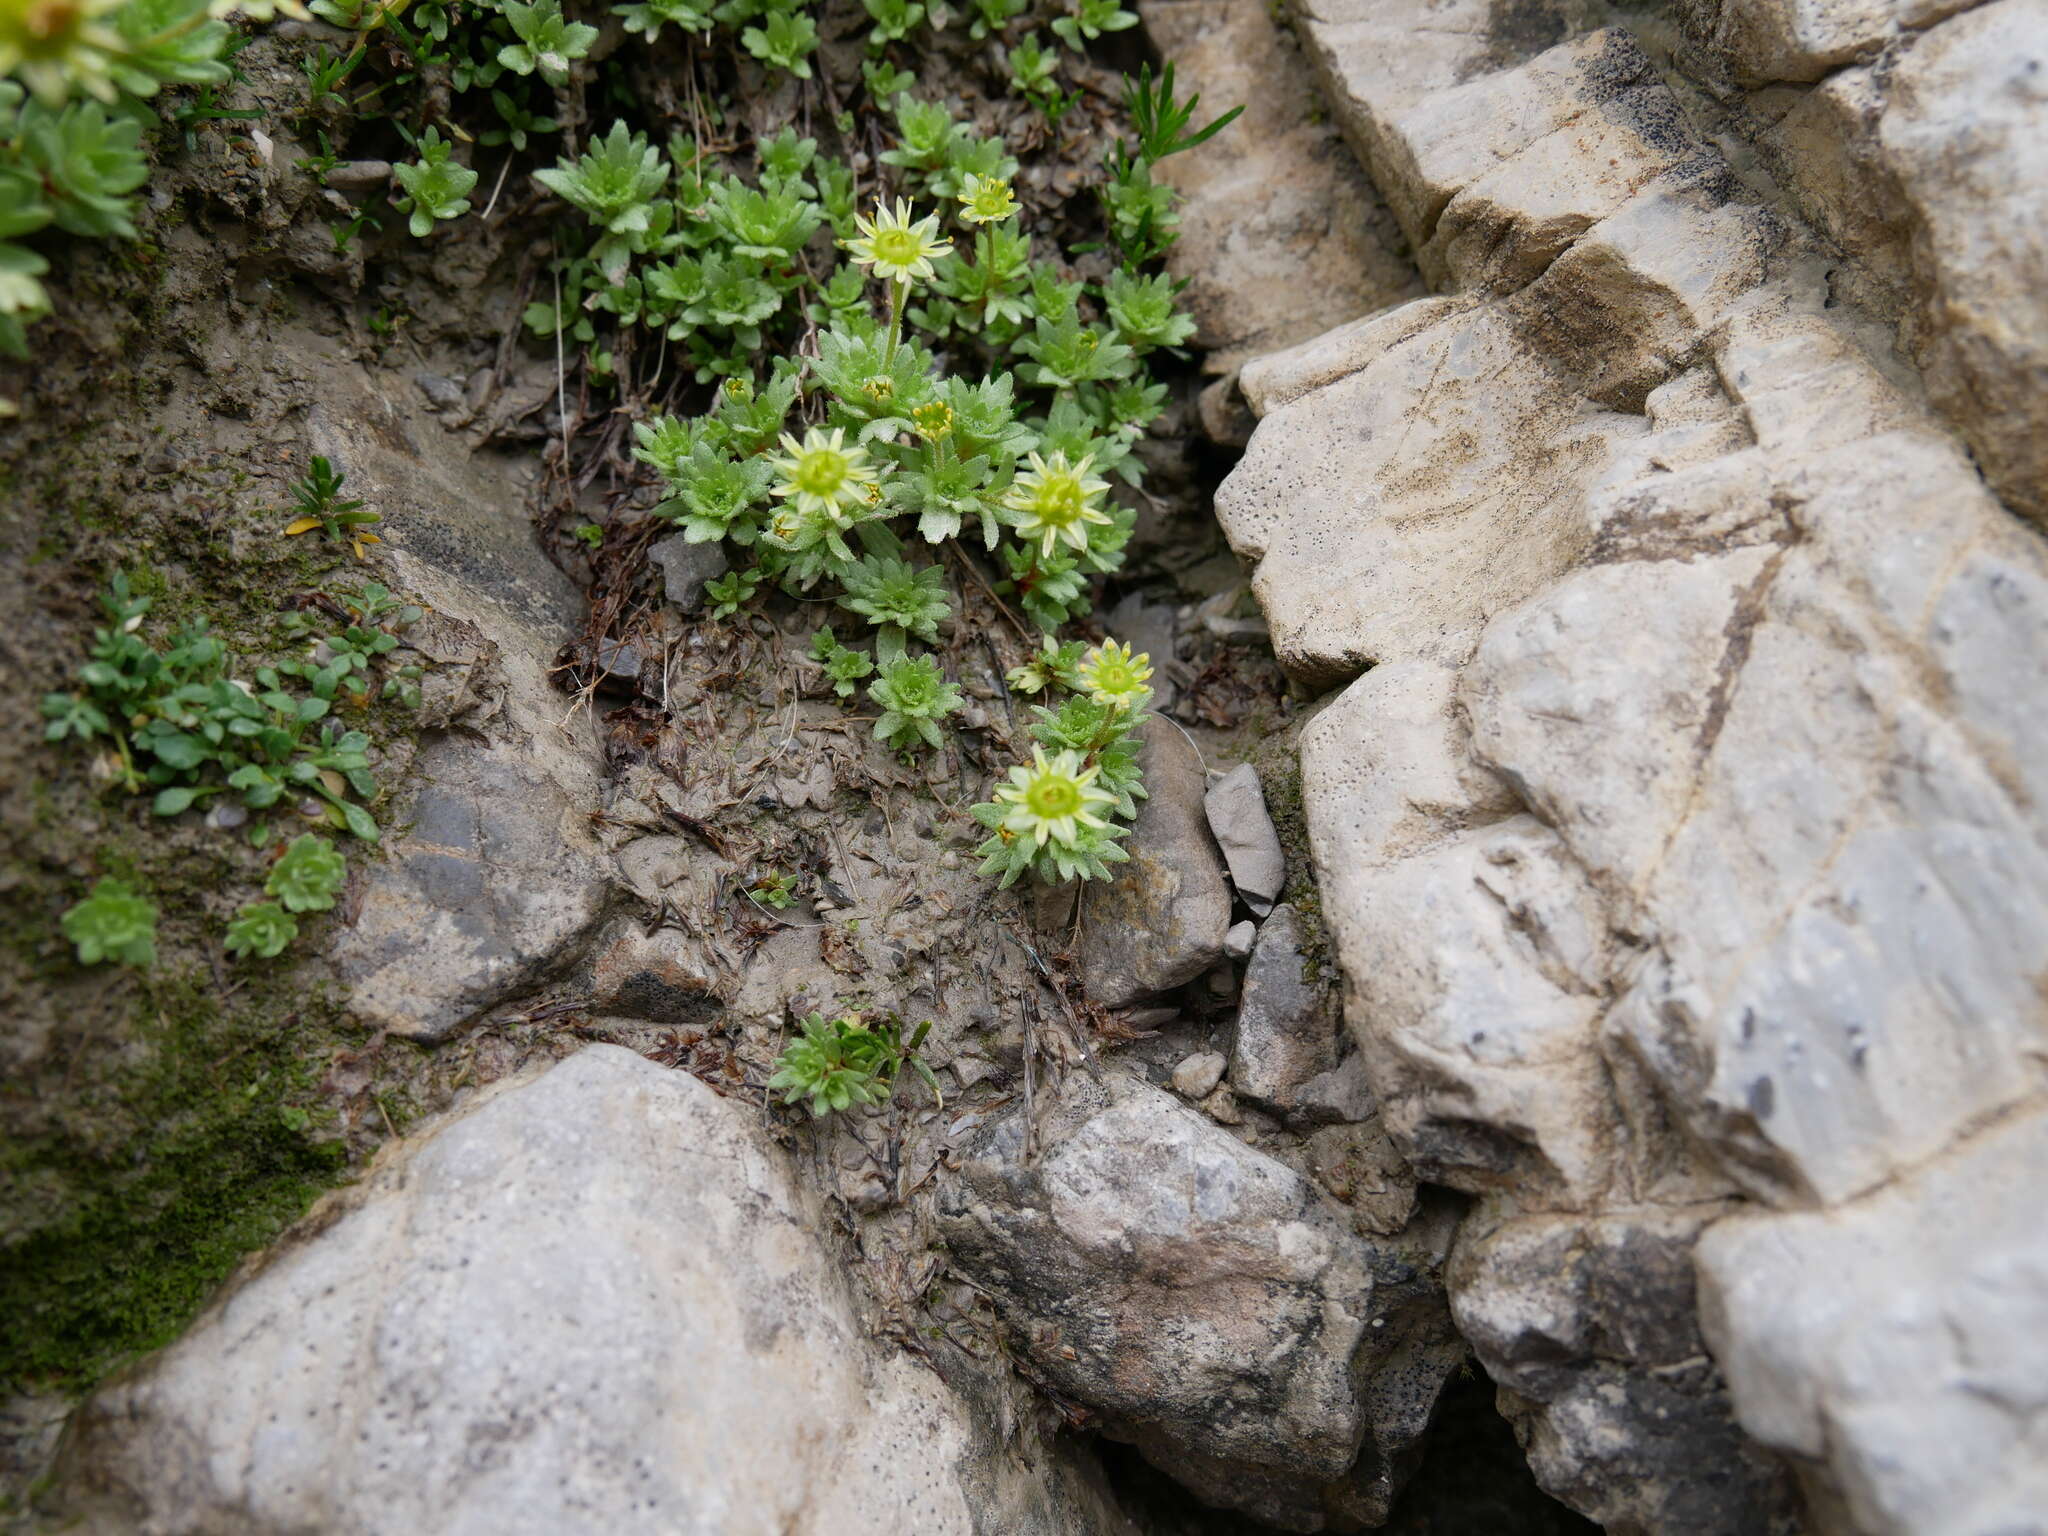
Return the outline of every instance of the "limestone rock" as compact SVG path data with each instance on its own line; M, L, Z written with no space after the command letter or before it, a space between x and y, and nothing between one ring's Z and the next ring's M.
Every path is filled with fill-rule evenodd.
M1725 1388L1703 1357L1685 1258L1702 1224L1741 1203L1843 1215L1746 1216L1727 1231L1785 1232L1809 1266L1761 1235L1701 1251L1731 1287L1747 1262L1768 1275L1715 1323L1761 1439L1808 1458L1802 1479L1823 1528L1995 1530L2039 1490L1965 1470L2040 1455L2031 1409L1956 1412L1925 1446L1892 1429L1971 1364L1907 1346L1894 1381L1861 1372L1908 1326L1859 1328L1824 1232L1913 1228L1967 1135L2040 1102L2048 1061L2034 981L2048 966L2048 837L2039 818L2048 556L1989 496L1899 363L1905 355L2015 511L2040 512L2043 264L2041 0L1987 4L1701 0L1684 8L1693 51L1653 55L1591 7L1450 0L1316 0L1301 29L1351 139L1444 295L1371 316L1240 369L1259 427L1216 503L1294 677L1317 687L1359 678L1303 728L1303 796L1326 924L1345 974L1347 1016L1387 1134L1420 1175L1482 1196L1460 1242L1453 1303L1519 1422L1544 1485L1614 1529L1757 1532L1793 1519L1782 1482L1734 1427ZM1929 1235L1897 1316L1930 1319L1974 1259ZM1679 80L1705 58L1747 82L1837 77L1808 93ZM2003 1291L1986 1338L2017 1338L2039 1285ZM1787 177L1784 202L1746 191L1736 168ZM1845 294L1873 297L1901 343L1845 308ZM1787 207L1816 216L1830 249L1780 219Z
M2002 0L1941 23L1919 40L1889 78L1889 98L1877 131L1885 160L1918 218L1914 246L1924 298L1925 362L1929 392L1975 449L1992 484L2014 509L2048 522L2048 259L2048 210L2040 191L2048 181L2048 97L2039 84L2048 67L2048 4L2040 0Z
M1209 825L1221 849L1237 892L1261 915L1285 888L1286 864L1279 837L1267 808L1256 770L1249 763L1238 764L1208 786L1205 797L1205 809Z
M1679 8L1689 32L1718 56L1741 83L1752 85L1778 81L1817 81L1839 66L1870 56L1908 30L1922 28L1969 6L1971 0L1837 0L1821 5L1808 0L1688 0Z
M1229 959L1243 961L1252 953L1258 926L1249 918L1233 925L1225 934L1224 953Z
M1293 907L1284 904L1275 908L1260 930L1244 979L1230 1057L1230 1083L1240 1096L1281 1109L1292 1108L1309 1082L1336 1069L1339 1026L1332 987L1306 975L1302 925Z
M1286 345L1419 292L1413 268L1397 254L1401 239L1388 212L1335 130L1316 109L1314 88L1299 45L1262 0L1142 0L1137 10L1160 53L1174 63L1178 93L1202 95L1202 120L1241 104L1245 112L1205 151L1160 161L1159 177L1184 197L1178 240L1167 257L1170 273L1191 283L1182 300L1200 325L1195 338L1211 371L1226 372L1245 357Z
M2042 1221L2041 1176L2048 1163L2048 1116L2037 1108L1989 1128L1913 1175L1833 1211L1739 1214L1710 1227L1697 1248L1703 1327L1729 1382L1741 1424L1761 1441L1792 1456L1841 1503L1835 1526L1875 1536L1941 1531L1974 1536L2039 1529L2048 1511L2048 1225Z
M1434 1285L1403 1245L1370 1246L1300 1174L1250 1148L1162 1091L1127 1077L1073 1078L1033 1128L1021 1106L986 1128L969 1148L959 1184L941 1194L937 1217L956 1264L991 1295L1037 1366L1060 1391L1098 1410L1106 1427L1211 1502L1295 1531L1354 1530L1382 1521L1414 1454L1436 1397L1464 1348L1449 1332Z
M1107 1007L1121 1007L1162 994L1195 979L1220 959L1231 914L1223 863L1209 831L1204 808L1204 772L1199 753L1176 726L1153 715L1145 724L1141 759L1149 798L1141 802L1131 835L1124 844L1131 856L1110 883L1085 886L1081 898L1080 968L1090 999Z
M180 1342L101 1389L75 1419L61 1461L60 1501L90 1532L323 1532L670 1533L1126 1531L1061 1454L1027 1479L935 1377L861 1328L836 1257L818 1240L790 1169L748 1106L611 1046L485 1092L436 1128L389 1151L365 1183L331 1197L260 1267L223 1295Z
M1270 624L1276 656L1291 675L1312 686L1330 687L1375 664L1412 659L1462 662L1487 617L1570 569L1591 541L1581 508L1586 486L1616 458L1619 443L1643 431L1643 418L1593 411L1523 344L1506 318L1494 311L1425 301L1381 315L1350 333L1344 376L1267 411L1240 462L1216 493L1216 515L1238 553L1257 560L1253 587Z

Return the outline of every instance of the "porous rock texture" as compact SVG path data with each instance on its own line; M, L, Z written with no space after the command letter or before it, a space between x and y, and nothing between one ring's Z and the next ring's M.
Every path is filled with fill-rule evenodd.
M1241 386L1262 421L1216 503L1294 676L1334 695L1302 734L1303 795L1325 919L1346 978L1346 1013L1389 1132L1421 1176L1474 1194L1447 1275L1453 1305L1549 1489L1616 1532L1989 1532L2048 1529L2037 1356L2048 1295L2048 1225L2038 1220L2048 1090L2048 833L2041 682L2048 659L2048 556L2028 519L2048 513L2048 5L1695 0L1671 24L1562 0L1306 0L1298 28L1348 137L1407 233L1434 293L1245 365Z
M1074 1074L1053 1103L1018 1107L986 1127L967 1150L960 1180L939 1195L938 1224L956 1264L992 1297L1046 1380L1099 1413L1104 1427L1210 1502L1294 1531L1357 1530L1380 1524L1415 1461L1437 1397L1466 1354L1444 1314L1422 1223L1395 1241L1369 1242L1310 1180L1139 1078L1107 1072L1097 1080Z
M270 1532L621 1533L1104 1533L1129 1533L1077 1458L1057 1447L1029 1468L928 1371L869 1334L791 1168L751 1107L618 1047L592 1046L536 1077L504 1080L426 1135L390 1148L365 1184L331 1197L168 1350L102 1388L75 1418L59 1462L68 1529L107 1533Z

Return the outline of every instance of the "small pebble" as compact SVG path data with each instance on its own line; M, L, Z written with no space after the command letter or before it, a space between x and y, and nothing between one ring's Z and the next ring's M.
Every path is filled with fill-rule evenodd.
M1257 930L1256 925L1248 919L1239 922L1229 929L1224 940L1224 953L1233 960L1244 960L1251 954Z
M1191 1100L1202 1100L1214 1091L1221 1080L1227 1065L1226 1059L1220 1052L1202 1052L1187 1056L1172 1073L1172 1085L1176 1092Z

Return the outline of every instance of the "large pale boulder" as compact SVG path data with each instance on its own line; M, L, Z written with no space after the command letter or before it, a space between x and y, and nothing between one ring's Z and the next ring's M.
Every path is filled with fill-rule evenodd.
M1120 1532L1126 1530L1062 1452L1027 1474L929 1371L864 1333L841 1268L753 1107L615 1047L591 1047L537 1077L500 1084L427 1133L389 1149L363 1184L333 1196L215 1303L178 1343L105 1386L79 1411L62 1454L58 1499L79 1530L94 1532L381 1533L713 1533Z
M1303 797L1326 925L1345 973L1347 1018L1394 1144L1426 1177L1480 1194L1451 1273L1453 1301L1549 1489L1616 1530L1753 1533L1789 1519L1783 1480L1735 1424L1724 1382L1704 1352L1685 1259L1704 1224L1748 1202L1789 1212L1860 1211L1930 1178L1980 1126L2029 1111L2048 1087L2037 978L2048 971L2048 838L2040 680L2048 671L2048 562L1944 430L1958 428L2009 507L2034 510L2040 388L2039 0L1955 7L1730 0L1691 8L1696 50L1655 57L1586 6L1327 0L1304 9L1302 30L1348 132L1445 296L1368 317L1243 368L1243 395L1263 419L1216 502L1294 676L1316 687L1355 680L1302 731ZM1811 1518L1847 1530L2001 1530L2031 1495L2024 1477L1945 1497L1969 1468L2037 1449L2031 1407L1944 1418L1954 1444L1922 1447L1883 1420L1945 1368L1916 1362L1890 1382L1852 1376L1878 1333L1818 1324L1811 1349L1771 1347L1835 1305L1838 1256L1776 1265L1714 1329L1740 1402L1767 1356L1780 1372L1747 1401L1822 1405L1795 1420L1741 1413L1764 1441L1805 1457ZM1972 1357L2021 1356L2048 1277L2019 1262L1977 1321ZM1812 79L1884 46L1891 55L1807 95L1672 86L1704 58L1751 79ZM1918 1318L1971 1260L1932 1240L1900 1306ZM1720 146L1753 178L1819 147L1781 201L1747 189ZM1894 302L1904 345L1841 302L1848 293ZM1782 217L1821 208L1825 246ZM1736 142L1764 118L1776 125L1752 161ZM1871 1418L1835 1434L1831 1404ZM1901 1192L1885 1219L1917 1220Z
M1816 1488L1820 1528L1869 1536L2004 1536L2048 1527L2048 1223L2042 1219L2042 1178L2048 1167L2048 1114L2037 1108L2001 1122L1895 1184L1833 1211L1736 1215L1709 1228L1697 1249L1705 1334L1729 1379L1739 1420L1759 1440L1798 1459Z
M1292 1169L1242 1143L1199 1112L1135 1078L1074 1079L1033 1121L1022 1105L984 1130L968 1150L959 1183L941 1193L937 1215L955 1264L993 1298L1038 1370L1062 1393L1096 1410L1106 1429L1210 1501L1293 1531L1358 1530L1381 1522L1414 1461L1438 1393L1463 1356L1428 1264L1429 1231L1369 1245L1338 1206Z

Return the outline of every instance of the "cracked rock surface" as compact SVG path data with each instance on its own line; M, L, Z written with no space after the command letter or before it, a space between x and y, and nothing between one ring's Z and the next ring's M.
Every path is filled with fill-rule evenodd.
M1101 1413L1105 1427L1213 1504L1295 1531L1357 1530L1381 1523L1412 1466L1437 1397L1465 1354L1446 1322L1418 1229L1401 1242L1368 1242L1337 1205L1301 1175L1143 1081L1114 1074L1098 1080L1070 1076L1062 1097L1033 1116L1022 1106L989 1125L968 1150L961 1181L940 1197L939 1227L960 1267L990 1294L1048 1381Z
M1262 419L1216 503L1296 679L1335 694L1302 734L1303 805L1351 1027L1389 1132L1420 1175L1476 1195L1448 1272L1453 1311L1498 1385L1544 1486L1615 1532L2025 1530L2041 1522L2042 1399L1996 1385L2032 1345L2048 1286L2035 1235L2014 1228L2001 1166L2047 1167L2031 1137L2048 1095L2048 1041L2035 983L2048 963L2048 869L2038 697L2048 646L2048 563L2039 534L2041 361L2048 96L2008 83L2048 65L2048 7L2012 0L1975 7L1697 0L1671 29L1580 6L1314 0L1300 30L1344 128L1438 291L1244 365L1242 390Z

